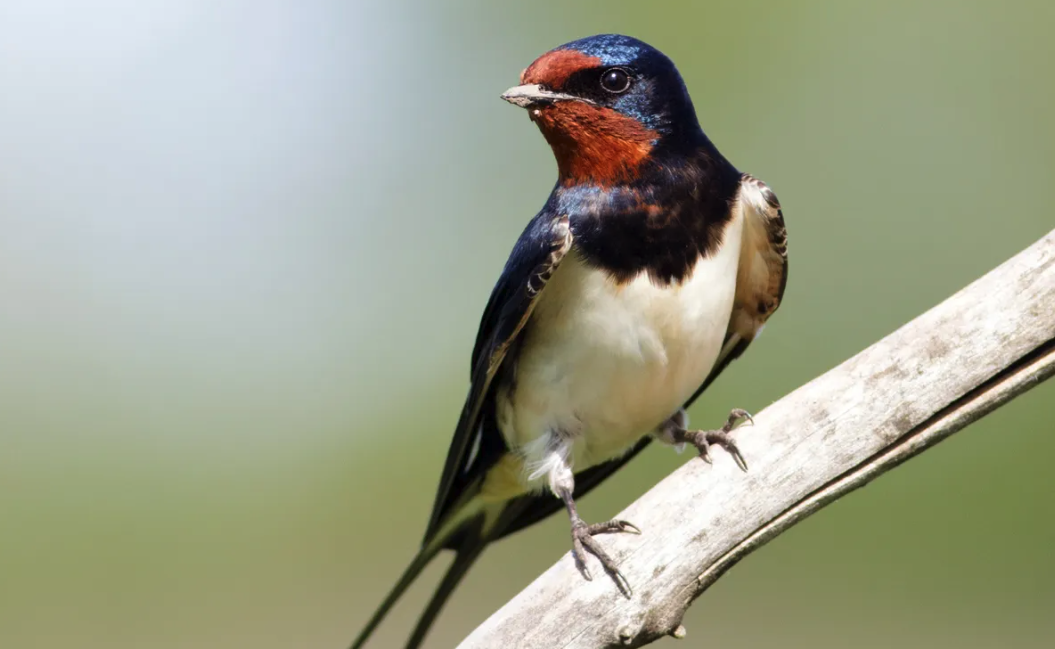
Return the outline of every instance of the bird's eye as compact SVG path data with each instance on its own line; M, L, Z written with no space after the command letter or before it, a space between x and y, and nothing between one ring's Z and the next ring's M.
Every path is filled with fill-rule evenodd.
M619 68L613 68L604 72L601 78L601 85L606 91L617 94L624 92L630 87L630 77L626 70Z

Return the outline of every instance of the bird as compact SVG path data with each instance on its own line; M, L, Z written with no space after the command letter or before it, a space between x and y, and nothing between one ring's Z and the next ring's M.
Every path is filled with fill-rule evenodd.
M730 164L702 130L685 84L672 60L652 46L626 35L601 34L566 43L538 57L501 97L526 111L554 152L558 178L546 202L515 243L484 310L471 356L470 386L446 459L421 549L351 646L360 649L413 580L444 549L453 550L454 558L408 640L407 649L418 648L449 596L487 545L564 509L570 522L574 562L585 579L592 579L590 564L595 560L623 594L632 597L631 587L597 537L608 533L641 533L630 521L618 520L589 524L580 517L575 503L654 440L680 447L691 444L708 463L712 445L724 448L744 471L747 465L730 434L738 425L753 421L745 410L733 409L724 425L714 430L690 430L685 410L756 337L783 299L787 276L787 236L781 205L768 185Z

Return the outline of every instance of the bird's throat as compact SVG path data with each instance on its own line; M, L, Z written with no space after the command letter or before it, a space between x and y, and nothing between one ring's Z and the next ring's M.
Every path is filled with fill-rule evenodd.
M641 165L648 158L659 135L636 120L611 109L578 102L561 102L533 110L532 119L536 122L552 149L557 162L560 181L564 186L585 183L607 186L631 181L638 177Z

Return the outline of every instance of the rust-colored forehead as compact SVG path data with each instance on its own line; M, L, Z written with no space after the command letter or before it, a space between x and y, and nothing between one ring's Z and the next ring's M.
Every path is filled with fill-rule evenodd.
M554 89L560 89L571 75L581 70L600 66L602 62L600 58L588 55L573 49L551 51L540 57L522 72L520 79L522 84L543 84Z

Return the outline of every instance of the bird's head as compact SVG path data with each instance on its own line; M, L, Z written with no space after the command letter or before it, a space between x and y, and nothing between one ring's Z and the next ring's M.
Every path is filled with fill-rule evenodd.
M675 150L693 148L704 139L685 85L673 63L662 53L641 41L623 35L597 35L565 44L539 57L520 75L521 84L506 91L501 98L527 110L551 146L557 161L561 184L569 185L583 183L606 185L629 182L638 177L642 164L660 149Z

